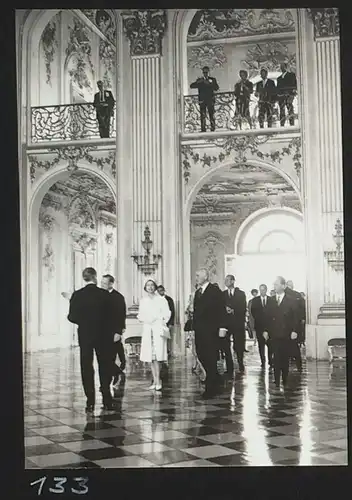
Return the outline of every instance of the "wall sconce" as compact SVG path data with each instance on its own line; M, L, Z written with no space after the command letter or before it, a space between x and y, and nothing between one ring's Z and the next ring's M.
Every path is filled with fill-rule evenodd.
M151 235L150 229L147 225L144 231L144 240L142 240L142 246L145 251L145 255L141 255L133 254L132 257L138 268L146 275L152 275L158 267L159 262L162 256L159 254L155 254L151 255L151 250L153 246L153 242L150 237Z
M342 230L342 225L340 219L337 219L335 226L335 234L333 234L333 238L335 242L336 246L336 250L332 251L325 251L324 253L327 259L330 266L336 271L344 271L344 253L343 244L344 236Z

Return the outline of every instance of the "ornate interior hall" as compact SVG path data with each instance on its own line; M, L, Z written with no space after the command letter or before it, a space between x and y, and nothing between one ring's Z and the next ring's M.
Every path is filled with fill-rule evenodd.
M16 9L18 105L24 391L27 467L113 467L344 464L347 459L345 288L339 11L335 8L267 9ZM185 329L189 298L195 288L195 276L198 269L206 267L212 283L225 290L225 275L232 274L249 303L251 292L265 282L270 295L277 275L291 281L305 302L303 372L290 374L290 387L284 394L271 389L271 374L260 370L258 348L247 336L246 370L242 378L223 379L224 388L216 400L200 401L202 384L192 370ZM114 275L116 289L124 296L127 308L126 328L122 340L127 356L126 380L116 398L117 410L86 421L76 326L67 320L70 297L83 286L82 272L88 265L96 269L99 281L104 274ZM163 286L176 307L171 347L172 356L162 395L150 395L145 389L148 383L147 367L137 361L143 328L137 316L148 278Z

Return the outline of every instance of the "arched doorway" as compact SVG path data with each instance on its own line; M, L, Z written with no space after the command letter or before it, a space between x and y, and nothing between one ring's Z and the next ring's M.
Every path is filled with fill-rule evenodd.
M56 172L46 176L35 190L30 206L30 219L28 257L28 280L27 287L28 327L26 331L26 350L31 351L71 346L76 344L75 329L67 322L68 299L74 290L79 288L83 285L81 277L82 271L86 266L95 267L99 275L107 273L116 275L117 254L116 243L116 198L113 186L102 173L97 174L91 168L79 169L69 173L61 168Z
M287 252L299 256L296 266L301 265L304 253L304 236L300 195L297 188L287 175L272 167L256 164L251 165L245 164L235 168L231 165L224 166L204 176L190 193L185 210L185 276L186 294L190 293L196 269L200 267L207 267L211 275L211 280L223 286L225 274L233 268L236 257L243 255L251 256L254 261L257 254L262 259L264 255L271 256L270 273L265 277L270 287L276 274L283 271L282 267L276 269L274 256L283 255ZM245 279L239 285L247 290L259 285L258 278ZM305 290L305 276L303 271L299 284ZM262 226L251 226L253 220L261 221ZM261 227L259 240L255 240L254 236ZM187 238L189 234L189 254L187 254ZM291 244L293 251L289 252Z
M293 281L295 288L301 292L306 292L304 237L302 214L296 210L285 206L261 209L254 212L244 221L236 233L233 256L226 256L225 273L235 274L240 287L249 295L252 288L258 288L261 283L267 284L270 291L276 275L281 275Z

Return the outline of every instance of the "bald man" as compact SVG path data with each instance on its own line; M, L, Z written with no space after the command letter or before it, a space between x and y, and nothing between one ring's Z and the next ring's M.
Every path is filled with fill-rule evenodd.
M226 335L226 310L221 290L217 287L209 282L209 272L205 269L200 269L196 274L196 283L198 287L194 300L193 326L195 333L195 343L197 355L206 373L204 399L212 398L216 395L219 385L219 377L217 373L217 357L219 341L219 335Z
M282 376L283 387L287 387L289 368L289 360L291 349L291 341L297 339L298 318L295 300L285 293L286 287L286 281L282 276L278 276L274 283L275 296L268 300L268 331L263 332L263 336L266 341L270 339L273 355L274 375L276 387L280 389L280 380Z

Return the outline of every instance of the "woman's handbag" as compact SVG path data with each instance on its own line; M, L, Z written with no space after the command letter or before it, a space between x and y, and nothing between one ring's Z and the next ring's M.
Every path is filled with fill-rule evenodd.
M169 329L165 324L162 329L162 331L161 336L166 339L171 339L171 337Z
M185 332L189 332L193 330L193 323L192 319L188 319L185 324L184 329Z
M227 333L227 331L223 329L220 329L219 333L219 337L221 338L225 338Z

